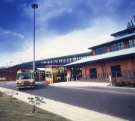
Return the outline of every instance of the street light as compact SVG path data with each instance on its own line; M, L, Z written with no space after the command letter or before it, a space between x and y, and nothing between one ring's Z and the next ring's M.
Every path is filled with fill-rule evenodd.
M38 4L34 3L33 2L32 7L34 14L33 18L34 16L33 27L33 72L35 72L35 11L38 7Z

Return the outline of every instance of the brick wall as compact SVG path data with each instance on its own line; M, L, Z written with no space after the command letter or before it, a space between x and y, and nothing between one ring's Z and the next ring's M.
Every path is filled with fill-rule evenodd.
M104 78L104 80L108 79L109 75L111 75L111 66L120 65L122 74L122 78L124 82L125 81L129 80L129 77L131 80L131 78L135 80L134 78L135 74L135 58L126 58L128 59L120 60L122 59L115 61L117 60L113 60L105 62L93 64L88 64L82 67L82 77L85 79L89 78L90 73L89 69L92 68L96 68L97 70L97 77L99 80L103 80ZM123 79L125 78L126 80Z
M5 68L7 69L3 68L5 69L0 69L0 76L1 80L0 81L12 81L16 80L16 76L17 70L16 68Z

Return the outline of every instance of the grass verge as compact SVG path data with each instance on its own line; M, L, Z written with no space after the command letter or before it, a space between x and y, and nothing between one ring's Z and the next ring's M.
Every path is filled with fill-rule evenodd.
M0 92L0 121L70 121L67 119L63 118L59 116L48 112L40 109L36 109L38 110L34 113L32 113L32 106L16 99L13 99L11 103L10 101L10 97Z

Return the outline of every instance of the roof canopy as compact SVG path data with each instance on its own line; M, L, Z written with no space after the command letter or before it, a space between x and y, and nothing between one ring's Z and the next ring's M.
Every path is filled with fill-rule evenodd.
M135 27L132 27L128 28L124 30L123 30L112 34L110 35L115 37L124 35L133 33L134 31L135 33Z
M69 64L64 65L67 66L68 66L81 64L89 62L100 61L98 60L103 60L111 58L116 58L121 56L132 55L130 54L135 54L135 47L131 48L129 48L117 51L110 52L98 55L92 56L90 56L86 58L82 58L82 59Z
M122 36L116 38L110 41L105 43L101 43L98 45L88 48L89 49L91 49L101 46L109 45L108 44L117 42L128 39L135 37L135 33L130 33L132 34L129 34Z

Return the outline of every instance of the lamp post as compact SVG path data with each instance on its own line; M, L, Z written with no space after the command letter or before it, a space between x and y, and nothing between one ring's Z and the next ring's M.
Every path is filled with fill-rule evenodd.
M33 2L32 7L34 14L33 18L34 16L33 26L33 72L35 72L35 38L36 40L35 35L35 11L38 7L38 4L34 3Z

